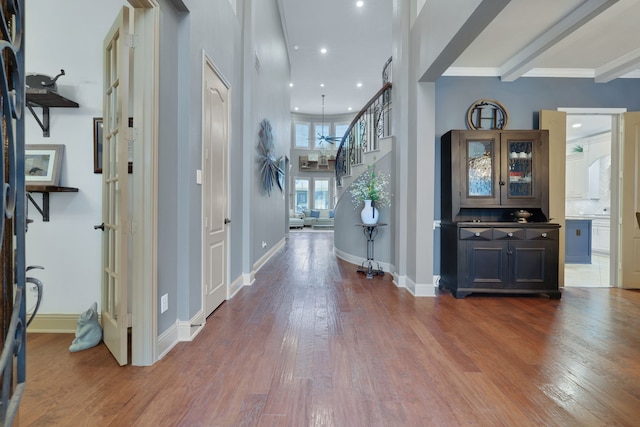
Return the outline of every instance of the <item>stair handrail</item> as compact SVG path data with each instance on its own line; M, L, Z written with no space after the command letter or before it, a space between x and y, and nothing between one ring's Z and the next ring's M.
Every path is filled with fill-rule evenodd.
M383 98L383 106L390 104L390 97L386 96L390 91L393 84L389 81L384 83L381 89L377 91L375 95L371 98L354 118L350 124L341 140L336 156L336 167L335 171L337 184L341 186L341 180L343 176L347 175L350 170L351 165L358 162L347 161L347 150L355 149L355 136L352 131L369 111L370 107ZM360 157L362 153L351 153L353 157ZM385 70L387 69L391 59L385 65ZM348 147L344 147L347 141L349 141Z

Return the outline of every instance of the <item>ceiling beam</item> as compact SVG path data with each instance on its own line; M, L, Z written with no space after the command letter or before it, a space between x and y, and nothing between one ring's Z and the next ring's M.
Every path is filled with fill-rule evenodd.
M598 83L605 83L620 77L630 72L640 68L640 47L621 56L606 64L595 69L594 81Z
M435 82L451 65L469 46L477 37L493 20L504 8L511 0L484 0L474 11L460 28L438 56L431 64L419 80L421 82Z
M607 9L620 0L588 0L583 3L564 18L555 24L508 61L500 68L501 72L501 80L508 82L516 80L535 67L535 62L542 54Z

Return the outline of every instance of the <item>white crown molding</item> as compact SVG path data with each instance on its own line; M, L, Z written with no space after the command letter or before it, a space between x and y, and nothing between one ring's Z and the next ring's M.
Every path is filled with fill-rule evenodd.
M596 70L592 69L578 68L534 68L523 75L522 77L535 77L558 78L590 78L592 79L596 77ZM446 77L500 77L500 70L496 67L451 67L442 74ZM640 78L640 70L636 70L618 77L621 78Z
M441 76L454 77L499 77L499 68L495 67L449 67Z

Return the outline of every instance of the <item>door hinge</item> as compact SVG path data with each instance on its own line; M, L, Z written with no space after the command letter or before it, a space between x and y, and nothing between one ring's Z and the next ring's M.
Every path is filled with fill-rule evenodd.
M137 41L138 38L136 34L130 33L129 33L126 38L126 40L125 42L127 47L132 48L132 49L136 47Z
M133 142L137 139L137 128L132 127L128 127L127 130L127 141L132 143Z
M205 217L204 220L204 227L207 228L208 226L208 217Z

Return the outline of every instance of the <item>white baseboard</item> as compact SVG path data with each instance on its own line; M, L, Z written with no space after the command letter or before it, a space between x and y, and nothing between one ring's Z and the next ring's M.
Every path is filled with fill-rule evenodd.
M267 263L269 259L275 255L286 243L286 239L282 238L278 243L272 246L270 250L265 253L261 258L254 263L253 268L252 278L251 283L255 279L255 275L260 269L263 266Z
M393 281L399 289L400 288L406 288L406 282L407 280L406 275L400 275L394 272L393 277Z
M336 248L334 248L334 252L337 257L345 261L358 266L362 265L363 261L367 261L364 258L347 253ZM388 263L380 262L375 261L380 265L380 268L385 272L393 274L392 266Z
M203 311L200 311L194 315L190 321L178 321L178 339L180 342L187 341L192 341L199 333L202 329L206 321Z
M232 282L229 286L227 295L227 299L231 299L232 298L245 286L244 283L245 280L244 275L241 275Z
M436 297L436 291L439 282L440 276L436 275L433 276L433 283L429 284L417 284L412 280L405 275L394 274L394 283L400 288L406 288L413 296L418 297Z
M178 322L177 320L173 325L160 335L157 340L157 349L158 359L156 360L161 360L178 342L179 333Z
M75 334L77 327L77 321L80 315L81 314L37 314L27 330L28 333L71 333Z
M242 275L243 283L244 286L252 286L255 281L255 271L252 272L246 275L246 273Z

